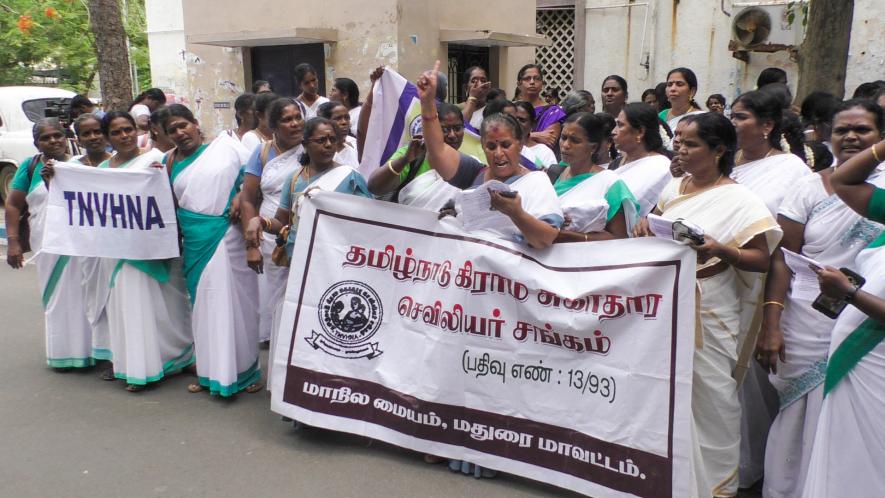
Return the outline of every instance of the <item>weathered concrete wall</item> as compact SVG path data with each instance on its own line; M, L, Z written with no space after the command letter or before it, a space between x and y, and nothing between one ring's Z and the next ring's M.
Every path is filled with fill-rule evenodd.
M737 61L728 49L733 15L743 8L727 1L723 12L722 2L707 0L644 0L649 6L598 8L626 4L625 0L586 0L586 31L585 85L595 96L599 92L603 78L609 74L620 74L626 78L630 87L630 100L638 100L643 90L665 80L667 72L674 67L685 66L692 69L699 78L698 101L702 104L710 93L722 93L730 101L740 93L754 89L757 76L766 67L775 66L786 70L791 90L796 90L798 67L787 52L765 53L750 53L749 62ZM849 96L860 82L881 78L885 71L885 39L880 35L885 29L885 3L880 0L856 0L846 90ZM640 65L647 62L647 68Z
M152 85L176 96L176 100L187 99L189 92L187 80L187 71L182 0L149 0L146 4L147 31L150 57Z
M386 64L410 79L414 79L437 59L445 61L446 44L440 42L439 29L481 29L526 34L535 32L535 0L487 0L479 11L473 0L454 0L443 2L432 0L339 0L333 8L318 8L315 3L304 0L186 0L148 0L148 4L155 3L158 13L170 2L181 4L183 36L241 32L265 32L296 27L337 29L337 43L325 44L327 89L334 77L349 77L358 83L363 99L370 86L369 75L375 67ZM195 112L210 136L234 124L233 109L214 109L214 103L228 102L232 105L237 93L242 92L248 80L248 50L186 44L184 56L186 67L186 93ZM501 79L497 84L511 92L515 85L517 68L534 59L534 48L506 48L492 51L499 57L491 63L500 69ZM171 63L172 53L172 40L156 53L158 73L167 71L160 66Z

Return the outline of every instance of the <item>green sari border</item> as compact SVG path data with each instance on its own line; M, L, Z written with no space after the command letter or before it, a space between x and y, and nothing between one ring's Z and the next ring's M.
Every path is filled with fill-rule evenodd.
M846 337L833 353L828 363L824 385L824 397L833 390L843 378L847 376L851 371L862 359L868 353L878 345L885 337L885 326L867 318L859 327Z
M217 395L224 397L229 397L243 390L247 387L259 381L261 376L259 363L260 359L257 359L248 369L243 372L238 374L236 383L224 385L217 381L206 377L198 377L199 385L209 389L210 394Z
M65 268L70 260L70 256L59 256L53 268L42 294L42 300L44 308L48 306L49 301L54 293L56 288Z

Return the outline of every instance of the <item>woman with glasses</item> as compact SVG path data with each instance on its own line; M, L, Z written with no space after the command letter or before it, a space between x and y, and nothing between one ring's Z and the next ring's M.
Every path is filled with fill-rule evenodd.
M250 220L247 232L250 244L256 244L259 229L285 238L285 248L288 258L292 257L299 220L299 212L307 191L314 189L344 193L370 198L372 197L362 176L351 167L337 163L334 159L338 148L339 138L335 124L324 118L318 117L308 120L304 127L303 152L299 158L300 167L291 174L283 184L279 205L273 218L264 215Z
M529 103L534 107L536 118L536 123L531 132L531 138L535 141L555 149L559 140L565 113L560 106L553 104L547 104L543 97L544 83L543 71L540 65L534 64L527 64L520 69L517 76L519 97L514 100L523 100Z

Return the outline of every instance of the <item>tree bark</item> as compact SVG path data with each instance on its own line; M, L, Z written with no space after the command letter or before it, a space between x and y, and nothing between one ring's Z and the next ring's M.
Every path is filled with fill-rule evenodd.
M106 110L127 110L133 96L126 34L123 24L119 0L88 0L88 6L91 28L95 38L95 45L98 62L99 76L103 105Z
M826 91L842 99L845 92L845 82L854 6L854 0L810 0L805 39L800 48L798 55L799 76L796 101L800 102L813 91Z

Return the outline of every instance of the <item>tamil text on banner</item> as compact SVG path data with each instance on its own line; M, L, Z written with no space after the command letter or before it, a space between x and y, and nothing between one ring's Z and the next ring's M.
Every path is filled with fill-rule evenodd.
M541 252L502 240L476 237L427 211L332 193L318 193L303 207L273 364L272 407L277 412L310 425L359 434L422 452L472 462L595 496L689 496L690 406L694 327L695 252L670 240L646 239L556 245Z
M177 221L172 193L165 169L122 170L90 167L57 162L49 191L42 251L55 254L145 260L177 257L179 253Z

